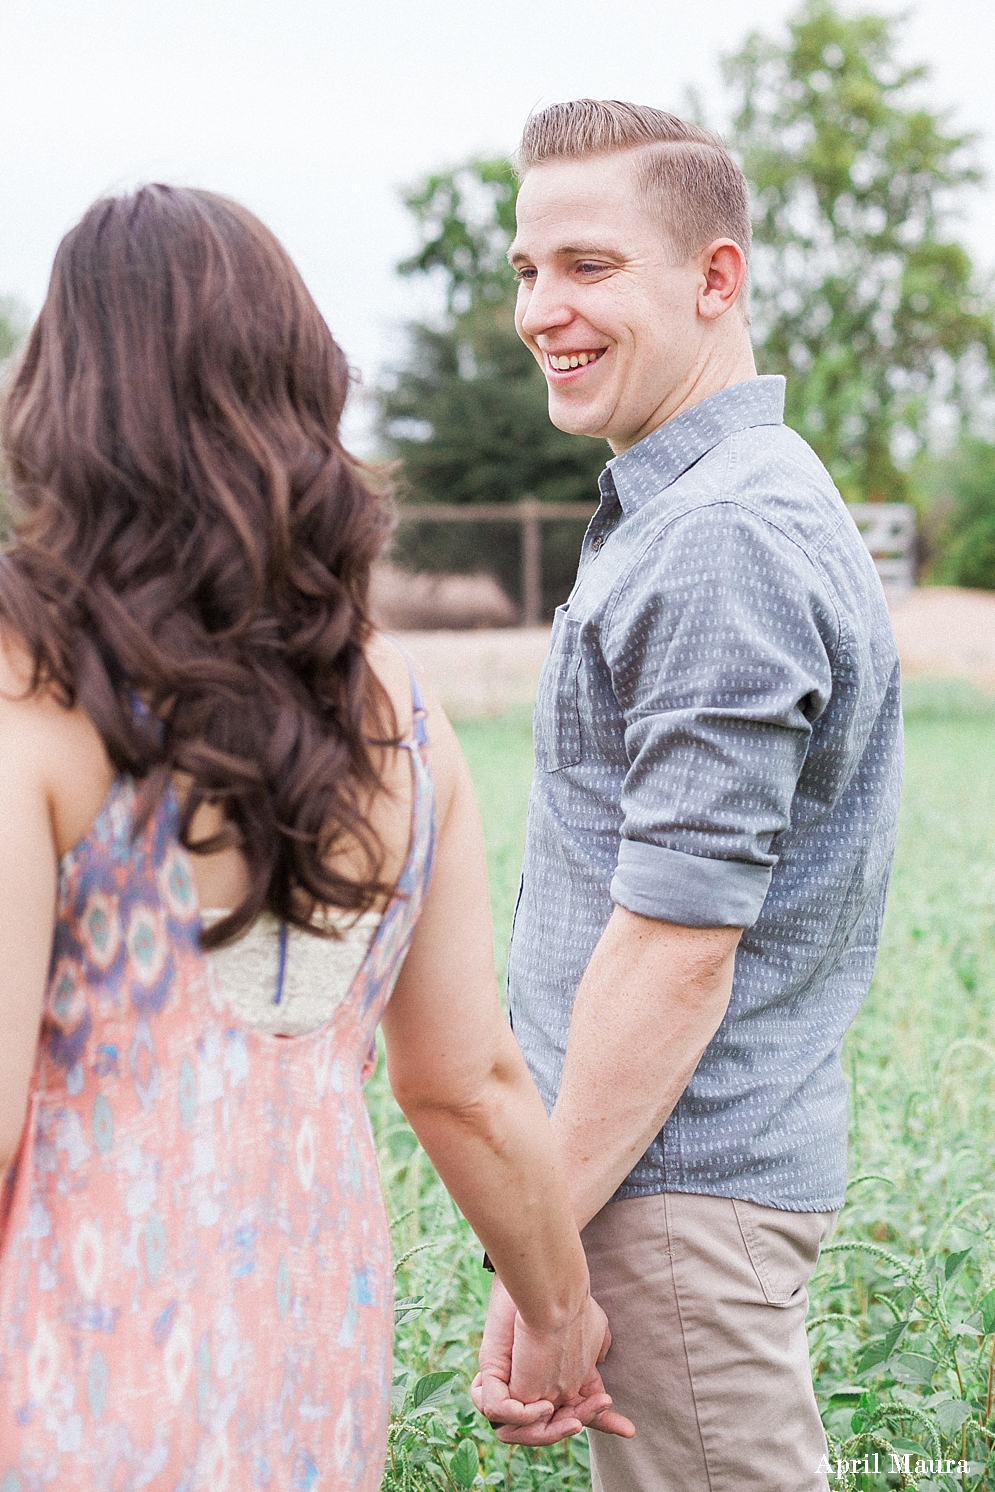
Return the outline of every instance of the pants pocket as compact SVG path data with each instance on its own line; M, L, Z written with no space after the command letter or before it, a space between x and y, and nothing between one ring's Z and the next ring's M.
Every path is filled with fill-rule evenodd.
M795 1213L760 1206L754 1203L734 1200L733 1204L745 1245L765 1298L771 1305L788 1305L804 1289L816 1267L821 1246L829 1234L835 1221L836 1213Z

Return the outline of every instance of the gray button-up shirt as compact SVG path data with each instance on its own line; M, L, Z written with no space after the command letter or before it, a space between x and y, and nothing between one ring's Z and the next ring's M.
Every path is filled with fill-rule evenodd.
M558 611L535 706L535 764L522 883L510 953L509 996L514 1029L548 1108L557 1095L576 988L615 904L654 919L692 926L743 926L729 1010L666 1125L617 1194L623 1198L666 1191L715 1194L791 1210L827 1211L842 1205L846 1172L846 1089L839 1049L871 978L893 850L901 777L900 680L896 646L878 575L854 525L822 464L801 438L782 423L784 380L767 376L731 386L675 418L608 464L570 599Z

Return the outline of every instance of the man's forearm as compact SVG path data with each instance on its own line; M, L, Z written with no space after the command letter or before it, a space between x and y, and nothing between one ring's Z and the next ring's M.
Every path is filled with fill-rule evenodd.
M582 1228L603 1206L645 1152L675 1106L726 1011L731 993L735 951L742 931L737 928L697 929L652 921L617 907L595 950L580 985L574 1007L561 1087L552 1119L566 1167L577 1223Z

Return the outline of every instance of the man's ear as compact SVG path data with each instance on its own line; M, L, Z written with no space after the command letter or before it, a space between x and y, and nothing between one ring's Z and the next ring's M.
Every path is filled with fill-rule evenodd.
M717 239L702 251L699 259L702 275L698 296L697 311L705 320L717 320L735 305L743 289L746 278L746 258L741 246L731 239Z

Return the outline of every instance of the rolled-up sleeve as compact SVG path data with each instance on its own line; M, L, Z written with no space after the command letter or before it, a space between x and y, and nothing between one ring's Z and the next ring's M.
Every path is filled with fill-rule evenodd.
M797 782L809 747L812 723L829 704L839 622L816 565L782 530L735 502L717 502L670 520L641 554L623 584L601 640L624 719L628 769L623 786L621 844L610 892L614 903L647 917L688 926L751 926L759 916L778 856L777 840L790 826Z

